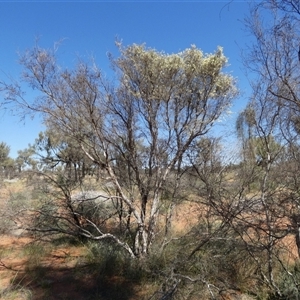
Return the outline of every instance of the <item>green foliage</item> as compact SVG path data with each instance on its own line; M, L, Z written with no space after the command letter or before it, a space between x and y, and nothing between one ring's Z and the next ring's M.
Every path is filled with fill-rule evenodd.
M33 206L32 205L31 201L32 199L32 194L30 189L26 189L28 190L13 193L12 192L8 201L8 205L11 210L15 212L18 212L18 210L25 209Z
M5 162L9 157L10 148L6 143L2 142L0 144L0 164L6 163Z
M89 242L87 245L88 249L87 262L92 265L95 271L102 276L106 277L121 276L128 280L132 282L139 282L143 281L146 277L146 273L142 265L136 260L130 258L124 251L124 250L112 243Z
M41 265L41 260L51 251L51 247L49 244L45 246L40 243L32 243L34 242L27 244L23 249L23 254L27 259L27 263L26 267L30 270L31 268L35 268Z
M279 281L278 286L281 293L281 295L275 294L270 295L269 300L296 300L300 299L300 273L299 262L298 262L294 265L295 266L288 271L290 272L284 272L279 275L277 280Z
M55 237L52 238L50 242L54 247L63 246L67 246L65 247L72 246L82 246L82 241L80 241L77 237L64 235L65 234L60 234Z
M0 288L0 299L11 300L16 300L20 299L25 300L32 300L33 298L33 294L32 290L28 287L23 285L22 282L22 280L19 280L19 282L15 282L16 280L15 278L11 281L10 286L4 289Z
M19 173L21 173L26 170L29 169L36 170L37 165L37 161L34 159L35 151L33 147L34 146L29 146L29 147L23 150L20 150L19 149L17 158L15 160Z
M17 222L20 227L20 224L24 211L32 207L31 190L27 189L28 190L24 190L17 192L10 192L9 197L2 202L0 222L0 232L3 234L11 233L15 228Z
M117 64L123 72L124 76L123 81L127 88L135 97L147 99L146 90L152 87L151 100L168 101L169 95L170 77L173 81L173 84L179 92L185 87L189 87L193 93L197 88L197 93L204 95L208 85L210 93L208 97L214 99L226 94L232 92L233 79L230 75L226 75L221 72L222 68L226 66L227 60L223 53L223 50L220 46L215 53L206 55L194 45L180 53L169 55L152 49L148 49L143 45L137 45L135 44L126 48L120 47L122 57L117 60ZM139 85L143 88L137 90L132 87L132 81L141 80ZM153 81L159 82L159 85L154 85ZM196 78L192 82L190 78Z
M15 161L11 158L9 156L10 148L6 143L2 142L0 144L0 177L3 177L9 179L14 176L15 166Z

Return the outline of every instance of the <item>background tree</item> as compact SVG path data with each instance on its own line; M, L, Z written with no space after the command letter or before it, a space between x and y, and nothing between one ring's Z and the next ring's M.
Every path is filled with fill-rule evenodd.
M37 166L37 162L34 157L35 152L33 146L29 145L29 147L23 150L18 150L18 155L16 159L15 160L19 174L25 171L28 167L31 170L36 170Z
M40 133L34 144L32 148L35 154L39 156L39 168L45 168L54 170L59 167L63 168L66 172L69 181L80 182L83 180L86 175L92 175L93 172L95 172L96 167L92 165L91 161L84 153L78 144L73 142L66 137L62 137L58 131L54 131L49 128L47 131Z
M14 176L15 164L14 160L13 159L9 157L10 148L5 142L1 142L0 145L0 171L1 177L3 177L9 179L13 176Z

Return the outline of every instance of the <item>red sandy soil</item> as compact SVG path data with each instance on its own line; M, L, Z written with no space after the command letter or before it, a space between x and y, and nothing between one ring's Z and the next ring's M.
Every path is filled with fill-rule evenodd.
M31 265L27 257L22 255L22 249L27 245L33 241L29 238L23 237L13 237L6 235L0 235L0 249L5 255L2 256L0 268L0 299L9 300L45 300L70 300L87 300L91 299L104 300L112 300L116 299L125 300L141 300L147 288L137 290L133 283L119 276L111 276L107 279L100 276L95 276L94 269L91 271L86 263L81 264L87 253L87 248L83 246L57 246L51 251L41 258L38 264Z
M0 291L7 289L17 289L21 287L35 291L29 299L85 299L73 293L78 289L74 285L79 282L72 280L72 272L74 267L78 261L79 257L83 255L85 249L82 247L63 247L55 249L44 257L42 257L38 267L28 259L28 255L24 254L24 248L32 243L32 239L27 237L14 237L6 235L0 235L0 252L2 250L0 270ZM12 298L11 293L3 293L2 299L20 299L27 299L21 292L17 294ZM36 259L34 257L30 259Z

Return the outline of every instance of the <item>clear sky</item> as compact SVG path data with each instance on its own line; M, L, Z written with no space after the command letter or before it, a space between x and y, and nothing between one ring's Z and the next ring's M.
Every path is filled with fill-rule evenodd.
M175 53L183 50L194 44L207 53L214 52L218 46L223 46L225 55L229 58L230 65L227 69L237 80L243 96L239 97L232 108L232 124L237 114L246 104L249 91L248 84L242 69L241 51L249 41L250 37L244 28L242 21L248 10L247 1L227 0L219 1L99 1L0 1L0 80L8 80L8 76L17 79L21 69L18 63L18 53L30 48L34 45L36 37L39 37L41 46L50 47L58 40L65 39L59 49L60 63L65 66L70 66L76 61L76 57L88 57L93 55L103 72L109 73L109 62L107 56L108 52L118 55L114 42L116 38L121 39L125 46L134 43L145 43L149 47L169 53ZM11 157L17 157L17 151L26 148L29 143L33 143L38 134L43 128L39 118L23 120L0 108L0 141L6 142L11 148Z

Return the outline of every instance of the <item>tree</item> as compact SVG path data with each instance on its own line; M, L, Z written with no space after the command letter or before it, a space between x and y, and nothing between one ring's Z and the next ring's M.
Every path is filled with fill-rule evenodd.
M36 155L39 155L39 162L41 167L50 169L55 170L56 167L61 167L66 170L67 176L69 181L80 182L84 179L85 176L94 172L96 167L92 165L92 163L88 157L84 153L78 144L73 142L67 137L61 136L60 132L55 131L50 128L44 132L41 132L32 147L32 149Z
M30 168L31 170L35 170L36 168L37 162L33 157L35 153L34 147L30 145L29 146L29 147L23 150L20 150L17 152L18 154L17 158L15 160L18 170L19 173L21 174L26 168Z
M187 160L187 151L207 133L218 118L225 113L236 93L235 82L231 76L222 72L228 61L220 47L214 54L205 54L194 46L180 53L171 55L148 48L143 45L133 45L125 47L119 44L120 57L116 59L111 58L112 65L118 77L118 83L114 86L106 80L98 68L94 65L90 66L80 61L75 70L64 70L58 66L54 51L42 49L37 46L25 53L20 60L24 68L23 79L33 88L41 92L41 96L31 103L26 100L19 85L4 84L8 101L13 101L20 106L42 114L46 123L66 138L77 144L92 163L103 167L115 190L113 197L119 199L128 209L133 220L129 229L133 237L132 242L122 241L120 236L98 230L96 235L86 229L79 231L81 235L98 240L110 238L129 251L132 256L142 257L148 253L157 234L157 225L165 182L171 175L179 181L182 168ZM90 227L95 227L95 223L89 222ZM46 228L54 231L58 228Z
M0 167L1 175L7 178L9 178L13 175L15 164L14 166L14 161L13 159L9 157L10 148L6 143L2 142L0 144Z
M245 60L245 67L257 76L252 82L252 88L253 92L250 103L254 113L251 142L255 159L260 168L251 167L253 176L259 184L252 193L257 193L254 199L259 200L261 208L260 212L253 210L252 214L256 214L262 221L264 225L256 224L251 225L257 235L256 242L264 247L267 259L265 269L260 269L265 282L277 298L287 296L287 292L281 285L280 279L276 275L279 262L280 270L289 279L295 298L299 298L299 287L297 281L297 272L290 272L293 266L285 258L289 250L284 241L286 237L291 234L295 236L295 246L299 247L299 209L297 197L299 188L295 177L299 164L297 152L299 141L298 125L300 104L299 83L300 78L299 65L299 13L297 1L280 1L270 0L255 4L252 8L251 15L247 20L247 26L255 40L249 48Z
M10 149L10 148L6 143L2 142L0 144L0 162L3 163L7 158L8 160Z

